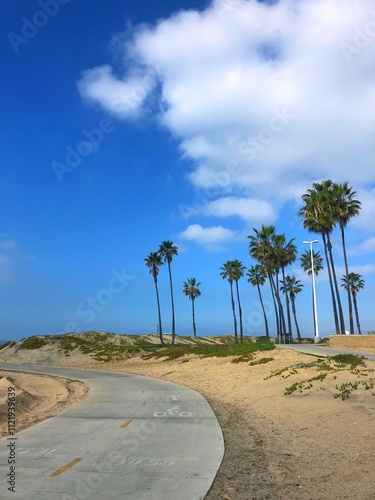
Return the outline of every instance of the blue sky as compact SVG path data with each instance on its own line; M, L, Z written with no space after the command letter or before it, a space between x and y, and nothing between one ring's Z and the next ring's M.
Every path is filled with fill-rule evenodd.
M375 254L375 119L375 10L371 0L320 0L265 2L239 0L142 2L113 0L94 2L86 0L21 0L4 6L1 24L3 62L1 136L1 208L0 247L1 339L20 338L31 335L96 329L121 333L150 333L156 330L157 316L153 283L143 259L164 240L172 240L180 250L173 262L177 333L192 334L190 301L182 294L182 282L193 275L201 284L202 295L196 302L197 333L205 336L232 332L229 284L221 279L219 268L227 259L239 258L247 267L255 263L249 258L247 235L263 224L274 224L278 232L294 239L301 253L306 247L302 241L317 238L303 230L297 215L302 194L315 182L330 178L337 182L348 181L362 202L361 216L349 223L347 238L350 269L363 275L367 285L358 298L363 332L374 330ZM243 278L241 288L245 334L264 334L256 291ZM306 287L296 300L302 335L312 336L311 282L295 263L287 272L298 276ZM325 272L317 280L319 325L322 336L334 331ZM159 280L164 328L170 330L170 303L167 267L161 269ZM344 273L338 230L332 235L339 277ZM267 284L263 291L266 304L271 305ZM275 330L270 306L271 331Z

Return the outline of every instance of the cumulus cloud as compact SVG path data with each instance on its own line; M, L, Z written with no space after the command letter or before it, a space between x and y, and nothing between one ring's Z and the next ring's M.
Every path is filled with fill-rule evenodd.
M103 65L84 72L81 79L78 84L79 91L84 98L94 102L100 103L103 108L123 119L130 118L137 118L142 113L145 101L155 83L151 75L138 73L128 77L123 80L119 80L114 76L112 68L107 65Z
M183 240L192 241L212 251L218 251L224 248L221 244L235 240L237 237L234 231L220 226L222 225L205 228L198 224L194 224L188 226L183 232L179 233L177 237Z
M259 199L243 198L237 198L232 196L228 196L210 202L203 208L203 214L220 217L237 216L244 220L253 224L257 224L261 223L270 224L275 220L276 216L275 212L271 204L265 201Z
M315 181L328 178L338 181L346 180L369 199L375 178L373 159L375 155L375 78L375 11L373 0L282 0L271 2L215 0L202 11L181 11L151 26L139 26L128 41L122 44L126 69L119 78L108 65L86 71L79 83L80 94L121 118L136 118L146 109L149 98L158 99L161 105L156 114L160 123L179 139L182 157L189 160L188 178L196 189L221 188L226 196L209 204L201 210L226 217L232 215L246 219L246 206L251 204L251 199L264 199L266 214L271 219L286 201L296 199ZM375 222L375 205L368 200L366 217Z
M353 255L370 252L375 252L375 237L372 237L367 239L357 246L348 248L348 253L349 255Z

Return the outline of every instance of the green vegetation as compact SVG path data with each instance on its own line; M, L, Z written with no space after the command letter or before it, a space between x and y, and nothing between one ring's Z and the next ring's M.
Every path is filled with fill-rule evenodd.
M8 347L12 347L16 345L16 342L14 341L8 341L0 345L0 350L5 348Z
M20 343L20 348L25 349L29 349L31 350L38 349L48 344L44 337L34 336L32 336L22 341L21 345Z
M336 385L336 389L340 392L334 394L334 398L339 398L340 396L343 401L349 398L350 394L355 390L357 390L361 385L367 390L371 389L375 386L374 385L372 380L367 380L363 381L359 381L343 383L339 385Z
M260 360L250 362L249 365L251 366L265 364L274 360L274 358L270 357L266 357L262 358L258 359Z
M159 358L165 358L166 361L180 358L191 354L203 357L221 357L236 356L239 358L236 362L243 361L248 361L252 359L253 352L273 350L275 346L271 343L256 343L249 341L248 343L240 344L233 343L233 339L231 339L232 343L228 343L212 345L200 345L178 346L163 348L156 348L153 352L142 356L144 359Z
M322 381L326 378L327 374L325 372L314 377L298 382L296 382L290 386L286 388L285 389L284 393L285 395L289 395L296 391L297 389L301 393L305 390L311 389L313 386L313 381Z
M360 367L366 367L363 357L350 354L341 354L323 359L318 359L308 363L300 363L285 367L279 370L273 371L265 380L269 379L275 376L280 376L285 379L291 376L299 374L299 370L313 368L320 372L318 375L305 380L295 382L291 385L285 388L284 395L290 395L297 391L301 393L312 388L314 380L322 382L329 374L333 374L337 372L347 371L360 377L368 376L368 370L359 370ZM347 399L352 391L364 386L366 390L373 388L373 379L358 381L344 383L336 386L337 392L332 395L336 398L340 397L344 400ZM333 375L333 381L338 377ZM326 390L321 385L320 390Z

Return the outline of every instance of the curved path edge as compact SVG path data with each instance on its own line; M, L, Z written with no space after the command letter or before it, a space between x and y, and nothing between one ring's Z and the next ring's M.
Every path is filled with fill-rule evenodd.
M84 382L89 387L89 393L84 400L54 417L13 435L0 439L0 499L80 500L94 499L174 500L178 498L185 500L203 499L211 487L224 457L224 441L220 426L212 409L204 397L194 390L171 383L143 376L94 370L84 370L36 365L16 365L1 362L0 369L5 370L54 375ZM15 472L15 492L7 489L12 487L13 472Z

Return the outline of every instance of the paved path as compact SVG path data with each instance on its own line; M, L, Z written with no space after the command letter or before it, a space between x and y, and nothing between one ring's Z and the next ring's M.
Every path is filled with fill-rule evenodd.
M83 381L90 389L89 395L80 403L57 416L16 434L16 439L6 437L0 440L0 499L78 500L82 499L187 500L203 499L213 483L224 455L224 444L221 430L213 411L203 396L188 388L146 377L110 372L36 366L0 364L1 369L56 375ZM10 471L8 460L12 441L16 447L16 494L8 492L7 475Z
M299 352L312 355L321 357L325 357L334 356L340 354L351 354L365 357L366 359L375 360L375 354L355 351L346 350L331 348L327 346L316 344L288 344L284 345L283 344L275 346L279 349L290 349Z

